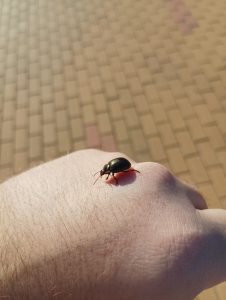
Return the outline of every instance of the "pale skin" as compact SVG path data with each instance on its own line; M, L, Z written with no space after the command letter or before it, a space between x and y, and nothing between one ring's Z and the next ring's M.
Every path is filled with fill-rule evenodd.
M121 153L109 153L91 149L79 151L32 169L0 184L0 299L20 299L95 300L191 300L204 289L226 280L226 211L218 209L208 209L204 199L196 190L182 182L162 165L150 162L136 163ZM120 183L116 186L110 175L108 182L100 178L94 186L93 174L111 159L122 156L131 161L133 167L142 173L130 172L115 174Z

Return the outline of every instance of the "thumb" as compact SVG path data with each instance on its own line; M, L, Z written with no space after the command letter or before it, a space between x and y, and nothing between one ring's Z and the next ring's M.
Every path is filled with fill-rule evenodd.
M226 235L226 210L220 209L207 209L200 211L200 212L203 218L207 221L208 225L218 229L223 231L221 232Z
M205 240L204 244L205 246L203 249L204 252L202 261L204 270L202 271L206 272L206 287L208 288L214 285L226 280L226 211L222 209L206 209L199 212L203 221L204 229Z

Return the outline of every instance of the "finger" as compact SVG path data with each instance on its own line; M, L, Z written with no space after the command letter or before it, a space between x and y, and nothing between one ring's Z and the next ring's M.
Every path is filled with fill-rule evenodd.
M215 230L216 228L222 231L226 238L226 210L220 209L209 209L202 212L200 212L201 217L208 222L208 226L210 227L212 226Z
M206 247L204 255L208 258L206 261L207 272L209 276L209 286L219 283L226 280L226 211L222 209L209 209L205 210L199 211L202 221L203 221L206 239Z
M204 198L200 192L199 192L195 186L182 180L178 179L179 184L177 185L180 186L183 193L186 197L185 198L189 200L192 205L197 209L200 210L207 209L208 207L206 202Z
M194 207L199 210L207 209L208 207L206 202L204 198L201 193L194 188L190 186L187 186L186 190L186 194L188 198L191 202Z

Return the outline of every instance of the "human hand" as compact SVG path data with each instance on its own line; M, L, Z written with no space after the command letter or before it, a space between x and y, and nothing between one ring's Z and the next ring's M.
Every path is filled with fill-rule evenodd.
M114 185L114 179L99 181L93 186L94 179L92 175L112 158L124 156L120 153L109 153L96 150L82 150L42 165L9 180L0 186L1 208L2 217L0 221L0 271L0 296L9 296L13 299L64 299L133 300L144 299L163 300L192 299L201 291L226 279L226 211L208 209L202 196L192 188L181 182L162 165L148 162L136 164L132 161L132 166L142 174L132 172L116 174L120 185Z

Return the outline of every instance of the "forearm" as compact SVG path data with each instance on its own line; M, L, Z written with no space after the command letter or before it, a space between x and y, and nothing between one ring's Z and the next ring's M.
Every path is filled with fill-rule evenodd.
M86 246L88 235L85 237L80 226L82 219L78 214L79 210L74 200L74 207L69 210L65 208L67 199L63 199L63 192L58 194L58 198L47 196L50 186L46 190L43 184L40 192L34 181L32 190L30 183L26 181L26 176L22 176L22 180L17 178L4 183L0 186L1 200L0 241L0 268L1 284L0 296L8 295L14 299L49 299L50 295L58 293L62 294L61 299L66 299L67 294L80 292L88 289L83 289L81 285L90 284L93 276L91 271L88 275L85 269L94 270L93 262L89 259L90 251ZM77 211L73 218L69 217L73 211ZM86 295L79 295L80 299L84 299ZM77 292L73 289L79 288Z
M87 202L85 198L76 199L76 187L73 187L74 192L65 192L65 187L44 183L36 185L34 173L30 172L28 177L26 173L4 183L0 186L1 200L0 238L0 270L1 274L0 289L0 296L9 296L14 300L27 299L48 299L57 294L59 299L111 299L109 294L109 286L112 286L113 279L125 254L127 234L125 239L120 239L121 232L120 225L115 226L113 232L108 232L107 225L103 225L90 196ZM108 227L112 226L110 218ZM69 199L71 194L74 199ZM79 194L85 196L85 192ZM115 297L115 291L111 296Z

